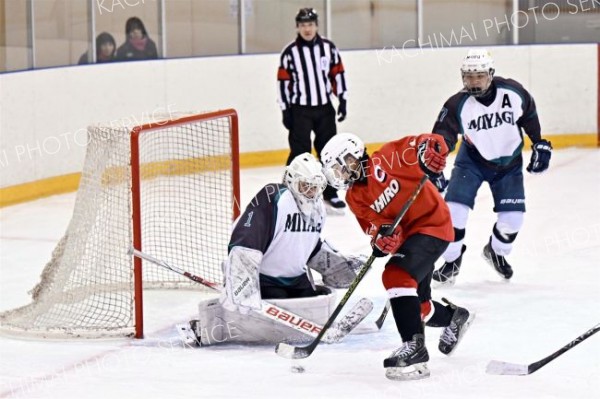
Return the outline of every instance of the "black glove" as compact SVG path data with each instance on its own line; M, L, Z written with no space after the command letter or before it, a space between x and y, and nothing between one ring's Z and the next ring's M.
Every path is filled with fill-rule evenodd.
M338 122L341 122L345 120L347 114L346 107L346 100L342 98L339 99L339 104L338 108L337 115L339 115Z
M283 124L287 130L291 130L292 128L293 121L291 109L290 110L289 108L282 111L282 116L283 114L282 121Z
M449 183L449 180L445 178L443 172L438 175L434 177L435 176L429 176L430 181L433 183L440 193L443 193L446 189Z
M550 160L551 159L552 149L551 142L543 139L532 145L532 153L530 162L526 169L530 173L534 174L538 174L543 172L548 169Z

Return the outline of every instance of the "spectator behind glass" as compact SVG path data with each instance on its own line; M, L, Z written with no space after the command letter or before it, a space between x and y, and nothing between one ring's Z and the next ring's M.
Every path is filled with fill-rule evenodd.
M102 63L115 61L116 49L116 44L115 40L112 35L106 32L103 32L97 36L96 41L96 63ZM78 62L79 66L80 65L89 63L89 57L88 52L85 52L80 58Z
M120 61L155 59L158 59L156 44L149 38L143 22L137 17L130 17L126 23L126 41L118 48L116 58Z

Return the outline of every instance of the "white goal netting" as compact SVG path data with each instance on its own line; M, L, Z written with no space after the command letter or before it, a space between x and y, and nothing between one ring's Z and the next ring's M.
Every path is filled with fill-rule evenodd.
M83 337L128 336L140 331L135 324L135 307L133 258L128 253L134 238L132 216L138 215L141 222L141 244L144 252L210 281L222 283L220 262L226 258L231 223L233 219L237 178L237 134L232 123L235 116L224 111L223 115L197 116L167 122L163 121L142 129L136 144L128 127L96 126L88 128L89 142L72 218L65 234L58 244L42 273L41 280L32 290L32 304L0 314L0 330L50 337L78 336ZM143 262L143 288L203 288L196 283L150 263ZM138 186L140 195L140 210L133 205L132 192ZM139 151L139 168L132 164L131 153L137 147Z

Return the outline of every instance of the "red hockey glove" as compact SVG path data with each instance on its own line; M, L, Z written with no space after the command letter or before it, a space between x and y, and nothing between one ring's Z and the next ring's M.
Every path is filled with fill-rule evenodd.
M417 144L417 150L418 160L422 170L429 176L436 178L444 169L446 165L446 158L449 152L448 146L442 136L435 134L421 135Z
M378 233L373 239L371 244L373 249L373 255L376 257L382 257L396 252L404 241L402 229L399 225L396 229L392 234L388 235L383 235L391 226L391 224L382 224L379 229Z

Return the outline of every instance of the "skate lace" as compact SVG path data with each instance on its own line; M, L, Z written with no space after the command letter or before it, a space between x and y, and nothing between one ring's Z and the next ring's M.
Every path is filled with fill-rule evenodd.
M403 343L403 345L392 353L390 357L399 357L401 358L411 354L411 353L415 351L417 345L416 342L412 341L408 341L408 342Z
M494 252L493 253L494 257L495 256L498 267L503 268L504 268L506 263L505 260L504 256L499 255Z
M451 271L451 275L457 275L459 272L460 268L457 264L455 260L451 265L452 267Z
M435 271L435 274L440 278L444 280L449 279L459 274L460 268L455 261L452 262L448 262L443 265L439 270Z
M457 340L457 327L455 323L451 323L448 327L444 328L444 329L440 338L441 341L448 345L450 345L454 344Z

